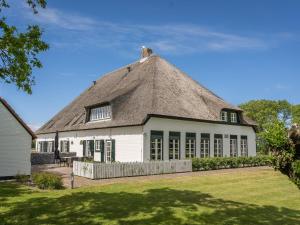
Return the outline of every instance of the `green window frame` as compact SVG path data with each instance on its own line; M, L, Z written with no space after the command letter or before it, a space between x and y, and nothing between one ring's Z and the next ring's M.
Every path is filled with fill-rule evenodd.
M163 160L163 131L151 131L150 144L150 160Z
M241 147L241 156L246 157L248 157L248 140L247 136L243 135L241 137L240 149Z
M180 132L169 132L169 160L176 160L180 159Z
M223 135L221 134L215 134L214 137L214 157L223 157Z
M238 143L237 135L230 135L230 157L237 157L238 155L238 145L237 141Z
M205 158L210 157L210 134L208 133L201 133L200 142L200 158Z
M195 133L191 133L187 132L186 135L186 140L185 157L188 158L194 158L196 155L196 135Z

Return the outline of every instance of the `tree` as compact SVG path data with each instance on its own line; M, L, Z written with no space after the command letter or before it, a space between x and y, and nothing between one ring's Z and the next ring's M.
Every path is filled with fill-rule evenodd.
M265 124L264 130L259 135L265 142L267 147L272 155L272 159L273 167L290 176L291 176L292 163L293 163L295 155L295 151L294 146L290 139L289 140L288 133L287 128L286 128L284 123L280 121L275 121L266 125Z
M294 105L292 108L292 122L295 123L299 124L300 126L300 104L298 105Z
M283 122L277 120L264 126L264 131L260 133L260 137L262 137L266 142L271 151L282 151L286 149L290 146L290 140L289 140L287 128L285 126Z
M19 32L15 26L11 26L6 23L6 18L4 17L0 19L0 79L7 83L13 83L20 89L30 94L32 93L32 86L36 82L32 73L33 68L42 68L42 63L37 57L39 53L45 51L49 48L48 44L41 40L42 31L38 25L28 25L28 26L25 32ZM32 8L34 14L38 13L37 7L46 8L46 0L26 0L27 4ZM0 0L0 12L9 7L7 0Z
M247 102L240 105L239 107L244 110L245 115L257 122L259 130L262 131L264 126L275 121L279 120L283 122L286 126L291 121L292 109L292 107L290 103L285 100L274 101L272 100L253 100L248 102Z

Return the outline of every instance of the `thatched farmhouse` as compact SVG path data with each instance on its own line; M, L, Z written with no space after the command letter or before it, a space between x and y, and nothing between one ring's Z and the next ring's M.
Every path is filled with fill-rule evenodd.
M161 57L152 53L151 49L143 48L140 60L105 75L95 82L85 91L37 131L37 151L44 152L54 151L56 131L59 139L59 150L63 152L76 152L77 156L92 156L96 161L107 162L117 161L124 162L158 160L174 160L195 157L256 156L256 138L254 122L245 117L241 109L228 103L192 79L187 75Z
M35 139L35 135L27 125L23 121L17 114L13 109L4 99L0 97L0 179L9 177L13 177L19 174L26 175L30 175L31 171L31 164L30 160L31 154L31 149L32 139Z

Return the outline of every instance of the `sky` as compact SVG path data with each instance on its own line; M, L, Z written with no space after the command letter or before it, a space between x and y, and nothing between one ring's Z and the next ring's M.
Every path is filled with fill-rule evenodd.
M141 46L151 47L154 52L167 60L227 101L237 105L255 99L285 99L294 104L300 104L300 0L251 0L246 1L234 0L223 1L219 0L195 1L150 0L105 1L89 0L81 1L49 0L46 9L39 9L39 15L34 15L23 0L8 0L11 6L0 14L7 16L7 21L23 32L28 24L39 24L43 30L43 39L50 45L50 49L39 56L44 68L32 71L36 81L32 95L28 95L11 84L7 84L0 80L0 93L32 129L36 130L87 88L102 75L139 59Z

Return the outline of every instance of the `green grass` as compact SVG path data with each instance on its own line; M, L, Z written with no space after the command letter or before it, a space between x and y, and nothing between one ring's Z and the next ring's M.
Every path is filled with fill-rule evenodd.
M132 182L106 185L69 190L49 191L40 191L11 183L0 183L0 224L23 224L109 224L173 224L177 225L184 224L239 224L243 225L252 224L270 224L274 225L295 224L300 224L300 192L294 184L278 172L268 169L239 172L224 174L216 174L201 176L185 176L161 180L136 181Z

